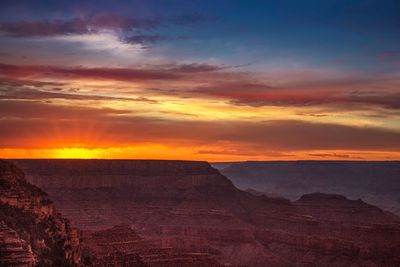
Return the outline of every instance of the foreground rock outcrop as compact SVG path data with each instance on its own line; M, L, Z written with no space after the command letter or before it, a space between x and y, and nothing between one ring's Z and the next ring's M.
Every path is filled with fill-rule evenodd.
M63 218L56 212L53 204L44 192L37 187L32 185L26 181L22 172L13 165L7 162L0 160L0 266L84 266L81 262L81 250L79 236L77 231L71 227L69 221Z
M350 200L340 195L314 194L305 195L296 201L257 195L239 190L225 177L205 162L170 161L46 160L16 162L27 174L28 179L45 190L67 218L87 232L90 247L99 255L106 256L111 262L130 261L149 264L173 262L172 267L180 259L180 266L210 266L210 262L228 266L400 266L400 218L360 200ZM113 227L117 225L128 225L128 227Z

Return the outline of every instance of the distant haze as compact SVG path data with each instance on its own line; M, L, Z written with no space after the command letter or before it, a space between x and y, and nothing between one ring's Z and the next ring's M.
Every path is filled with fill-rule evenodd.
M337 161L282 161L280 162L254 162L212 163L214 167L219 169L221 173L227 176L238 188L256 190L260 194L264 194L275 197L278 196L296 200L304 194L316 192L341 194L353 199L362 199L367 202L376 205L400 215L400 161L387 162Z

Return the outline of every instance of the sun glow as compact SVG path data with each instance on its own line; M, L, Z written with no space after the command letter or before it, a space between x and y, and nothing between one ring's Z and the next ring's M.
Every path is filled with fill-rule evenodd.
M168 146L157 144L142 144L133 146L123 147L93 148L71 147L43 149L0 149L0 154L2 158L10 159L39 158L79 159L163 159L176 160L183 159L188 160L223 161L267 160L315 160L319 159L328 160L396 160L400 157L400 153L396 152L380 151L317 150L299 151L292 151L285 153L278 153L271 151L260 154L256 151L245 152L245 155L236 151L246 151L243 149L229 150L223 147L215 146L210 146L188 147L175 145L173 146Z
M74 159L88 159L95 158L99 157L99 153L96 149L76 148L63 148L59 149L55 149L54 152L54 158L60 158L69 159L67 158Z

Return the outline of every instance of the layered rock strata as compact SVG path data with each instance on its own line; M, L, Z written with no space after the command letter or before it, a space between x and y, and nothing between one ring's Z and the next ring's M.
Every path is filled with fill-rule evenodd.
M81 259L81 255L80 240L78 232L72 228L68 220L63 218L56 211L52 202L42 190L26 181L22 172L12 164L4 161L0 160L0 266L82 266Z
M28 179L48 192L62 212L83 230L99 231L111 228L116 225L126 224L145 241L149 242L160 250L152 257L159 258L170 249L178 255L202 255L217 261L221 265L232 266L400 266L400 222L398 217L360 200L350 200L342 196L322 194L308 194L293 202L282 198L273 198L262 195L256 196L238 189L225 177L205 162L166 161L55 160L57 161L20 161L16 163L28 173ZM113 246L111 241L107 241L109 247ZM136 251L134 257L141 254ZM144 262L150 263L143 257Z

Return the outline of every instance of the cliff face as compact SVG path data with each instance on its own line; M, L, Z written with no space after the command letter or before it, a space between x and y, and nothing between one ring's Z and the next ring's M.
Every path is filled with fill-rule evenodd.
M89 231L89 246L100 255L110 251L116 252L104 256L112 262L133 262L139 259L151 266L163 266L169 262L172 267L180 260L183 266L208 266L216 260L220 265L235 266L400 266L400 222L398 217L358 200L350 200L342 196L322 194L306 195L296 201L254 195L237 189L229 180L214 169L208 163L175 161L75 161L71 160L39 161L17 161L26 172L29 180L43 187L65 215L81 228ZM122 223L130 226L123 228L111 228Z
M205 162L183 161L143 160L137 160L133 161L125 160L18 160L14 162L26 173L28 181L42 188L62 188L79 189L133 186L159 187L161 185L167 186L172 185L179 188L185 188L205 184L212 184L224 186L231 184L231 182L221 176L217 170L210 168L209 164Z
M78 233L70 225L68 221L57 214L53 204L42 190L26 181L22 172L10 163L0 160L0 266L81 266L80 242Z

